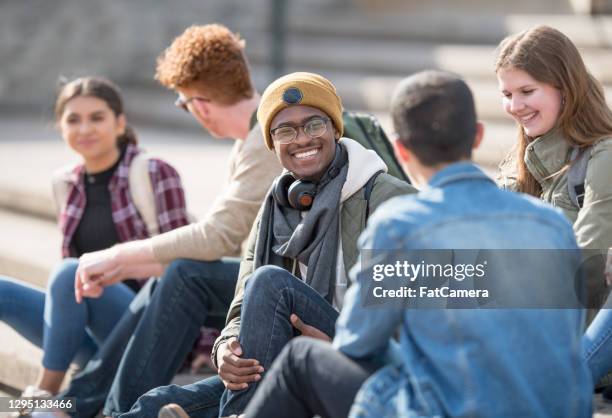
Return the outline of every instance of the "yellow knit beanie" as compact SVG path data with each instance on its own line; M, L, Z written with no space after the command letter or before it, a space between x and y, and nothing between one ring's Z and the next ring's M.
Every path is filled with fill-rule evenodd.
M271 83L263 92L257 113L257 118L260 124L266 145L269 149L273 149L273 142L270 133L270 124L278 112L292 105L304 105L316 108L324 112L330 117L342 137L343 131L342 104L334 86L329 80L317 74L305 72L296 72L284 76Z

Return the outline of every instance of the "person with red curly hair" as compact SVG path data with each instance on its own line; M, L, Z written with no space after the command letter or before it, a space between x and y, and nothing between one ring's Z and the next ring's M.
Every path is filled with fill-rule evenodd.
M216 199L207 215L198 222L149 239L133 241L81 256L75 279L76 298L93 297L104 288L129 278L160 277L154 291L139 295L117 325L116 329L83 371L73 379L70 386L61 396L77 398L77 416L95 416L102 408L105 416L115 416L130 409L139 396L151 389L169 383L184 362L198 337L202 326L222 328L234 292L239 266L238 256L251 228L259 208L273 180L282 170L273 153L267 150L256 116L260 96L253 86L242 39L222 25L211 24L187 28L158 58L156 79L164 86L178 93L176 105L189 113L215 138L233 138L235 142L228 162L230 175L225 191Z

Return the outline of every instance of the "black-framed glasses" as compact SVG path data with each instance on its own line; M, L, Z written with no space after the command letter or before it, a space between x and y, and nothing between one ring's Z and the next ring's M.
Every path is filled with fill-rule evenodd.
M297 137L299 128L303 129L305 134L311 138L316 138L322 136L325 132L327 128L327 124L330 120L329 118L317 117L311 119L303 125L289 126L282 126L271 130L270 133L274 142L281 144L288 144L294 141Z
M206 98L197 96L187 98L182 95L179 94L177 98L174 103L175 106L182 109L186 112L189 112L188 104L195 100L205 102L210 102L210 100Z

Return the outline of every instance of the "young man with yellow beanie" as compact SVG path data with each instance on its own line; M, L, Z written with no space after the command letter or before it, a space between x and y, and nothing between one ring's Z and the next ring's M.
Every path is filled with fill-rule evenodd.
M334 336L334 326L347 286L347 270L358 260L357 239L365 226L367 218L382 202L394 196L415 191L411 186L386 173L386 166L380 157L349 138L343 138L342 105L334 86L322 76L309 73L293 73L276 80L263 93L257 115L267 147L273 151L284 169L268 193L251 232L247 253L243 256L235 296L230 308L226 326L214 346L213 359L219 369L219 375L184 387L172 386L160 387L142 396L126 416L149 416L162 405L173 402L179 405L192 417L214 416L218 413L220 392L225 388L221 401L220 416L240 413L254 392L262 375L286 343L299 334L329 339Z
M267 146L273 150L285 171L275 182L263 205L251 235L249 251L242 261L235 297L231 305L227 323L213 350L213 359L217 361L220 376L226 387L221 403L220 416L241 413L256 389L262 370L266 370L287 342L299 333L327 340L333 337L335 323L348 286L347 271L358 259L357 239L364 228L369 212L373 212L386 199L415 190L411 186L385 173L386 166L379 156L348 138L343 138L342 105L333 85L323 77L310 73L293 73L276 80L263 93L258 112L258 117ZM244 360L258 362L255 369Z

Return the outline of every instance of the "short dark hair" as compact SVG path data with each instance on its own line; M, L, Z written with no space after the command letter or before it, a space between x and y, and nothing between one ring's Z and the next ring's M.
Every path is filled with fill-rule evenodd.
M394 127L402 144L414 153L420 162L428 167L441 163L458 161L463 158L470 158L474 139L476 134L476 113L472 93L463 79L455 74L441 71L424 71L406 78L397 87L393 96L391 110Z

